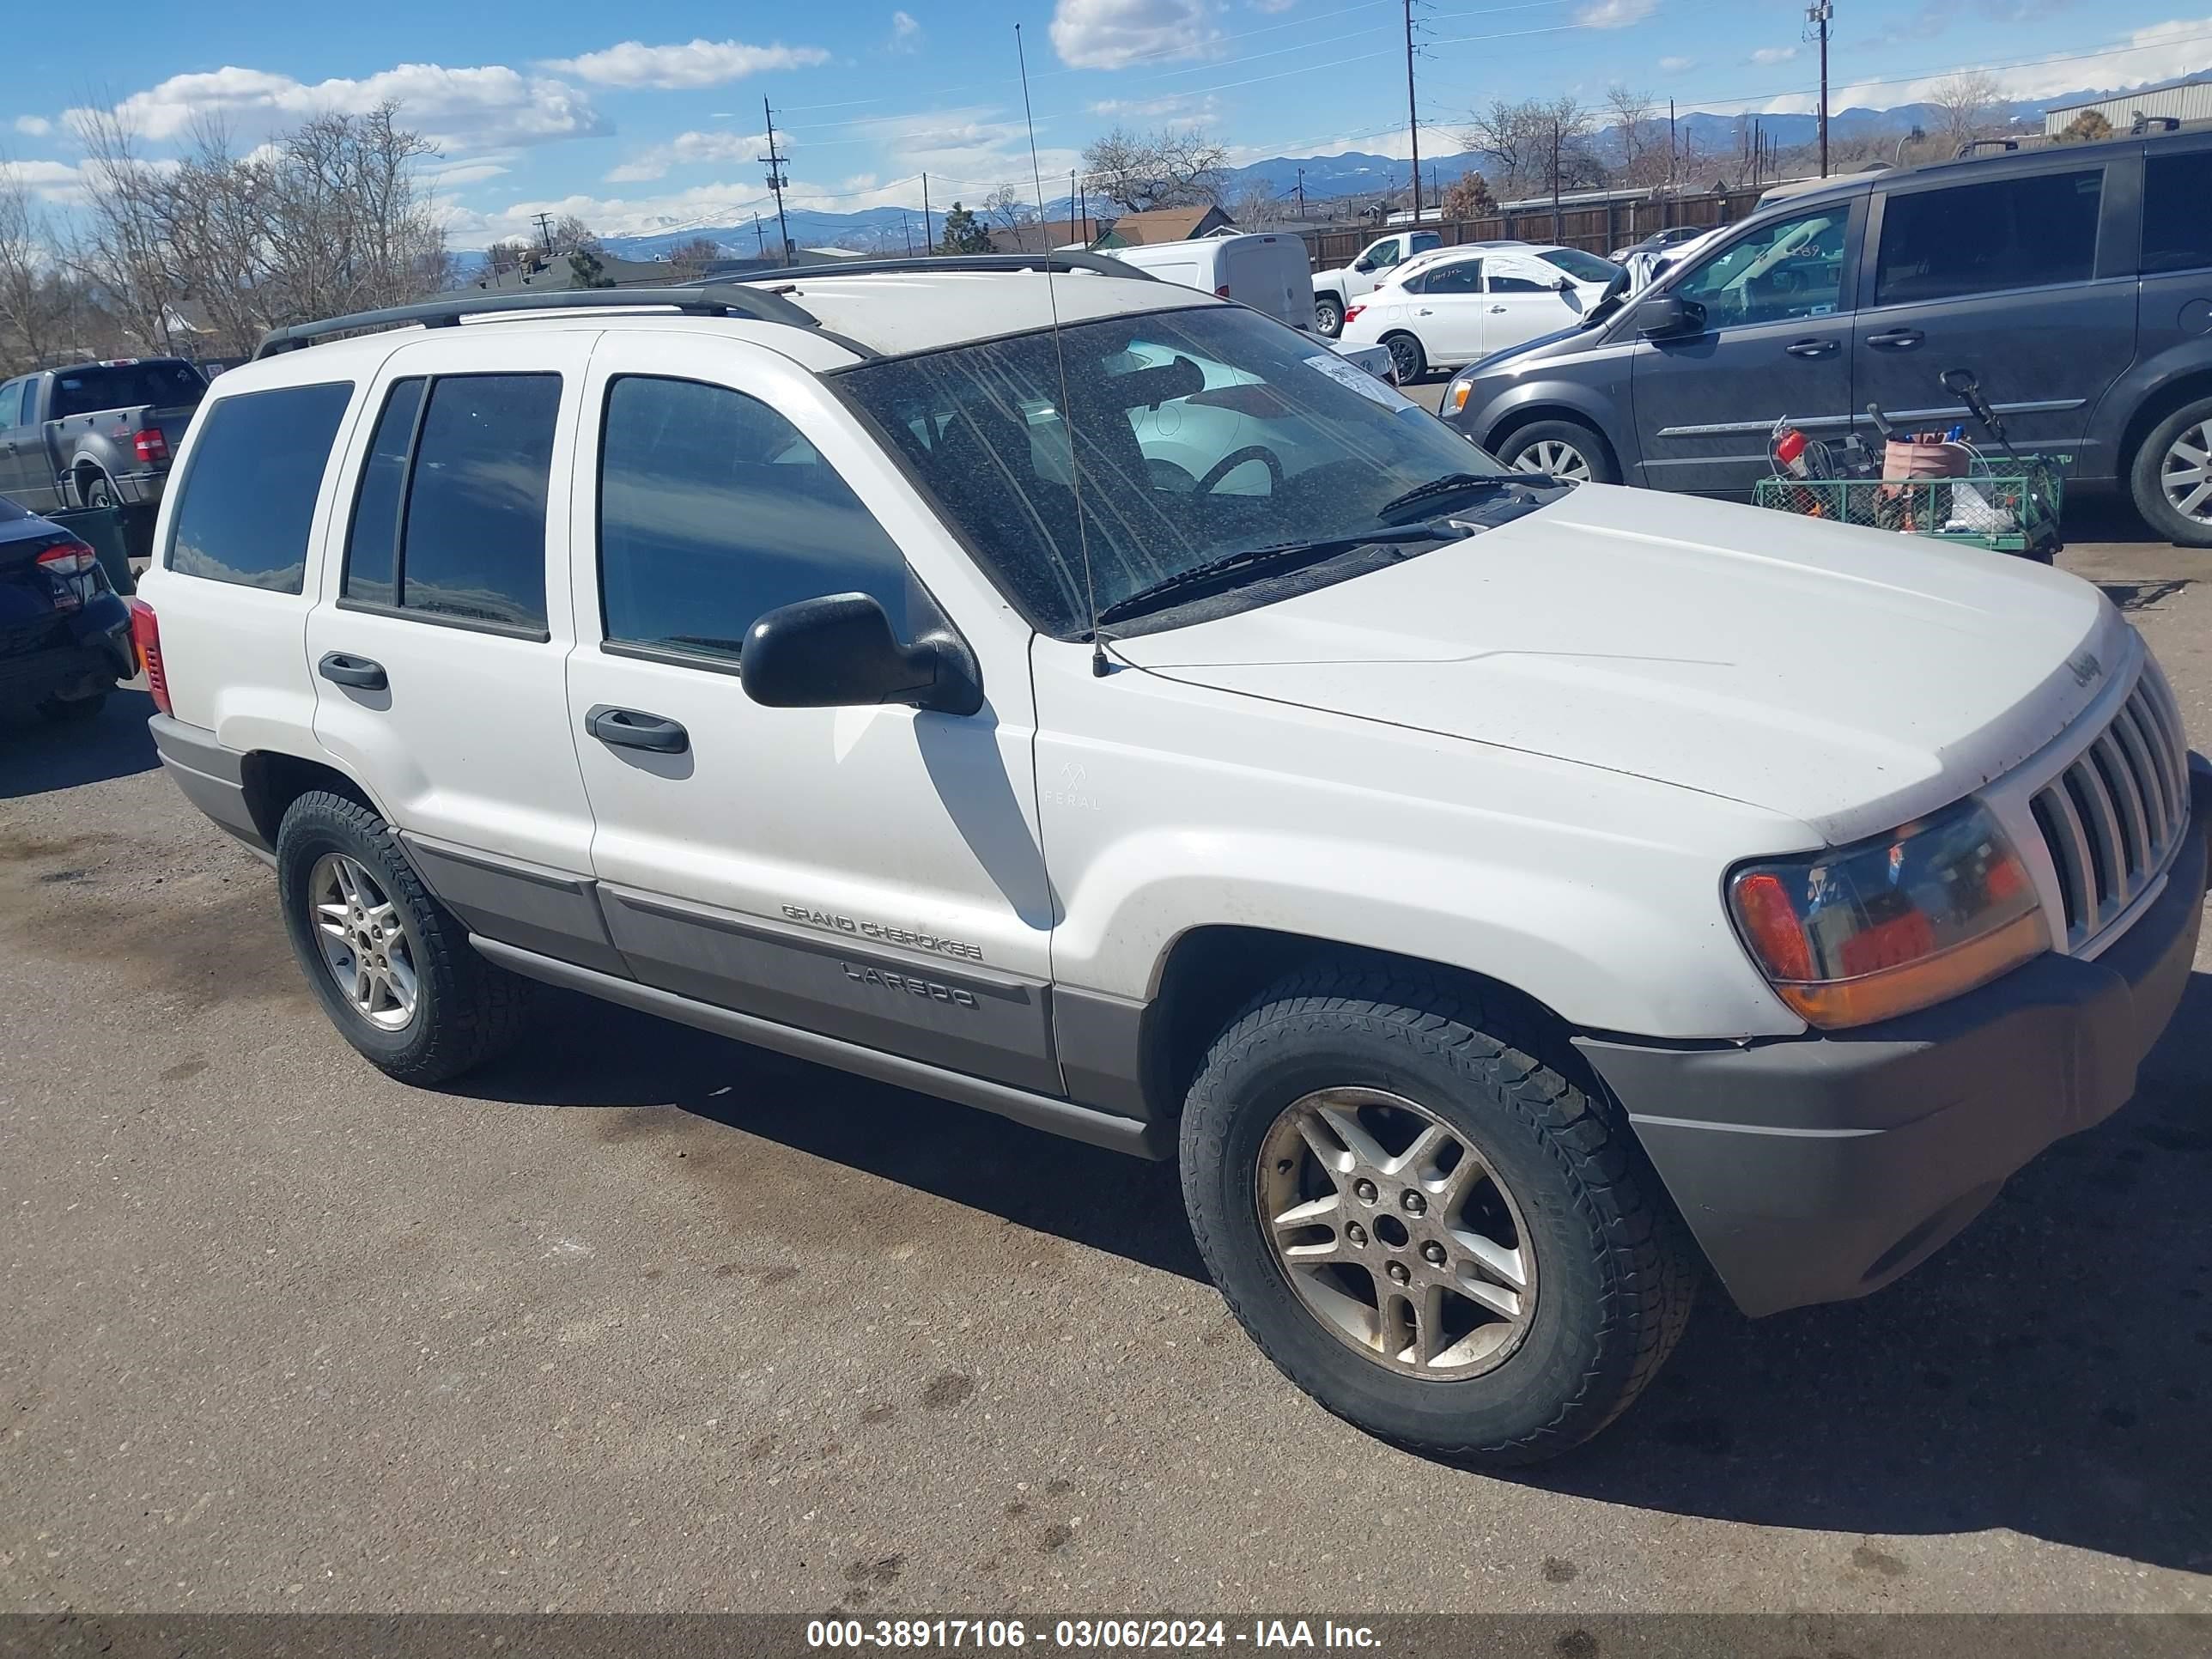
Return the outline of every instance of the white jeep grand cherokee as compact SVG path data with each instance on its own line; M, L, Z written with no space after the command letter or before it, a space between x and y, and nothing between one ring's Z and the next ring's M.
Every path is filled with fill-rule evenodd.
M1243 307L1060 257L810 272L758 286L465 301L286 331L214 386L184 448L139 613L164 763L194 803L274 861L283 921L303 970L344 1036L393 1077L430 1085L485 1061L522 1030L530 981L547 981L1135 1153L1178 1157L1197 1243L1237 1316L1290 1378L1351 1421L1413 1448L1498 1462L1540 1459L1594 1434L1651 1381L1708 1267L1748 1315L1866 1293L1927 1258L2045 1145L2115 1110L2188 979L2205 884L2204 807L2173 698L2140 638L2092 586L2032 563L1718 504L1512 474L1322 344Z

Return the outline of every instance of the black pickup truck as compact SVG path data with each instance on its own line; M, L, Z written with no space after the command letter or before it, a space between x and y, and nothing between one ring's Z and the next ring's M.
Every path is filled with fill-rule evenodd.
M36 372L0 384L0 493L36 514L71 507L158 503L173 456L207 389L205 379L193 364L173 357L100 362Z

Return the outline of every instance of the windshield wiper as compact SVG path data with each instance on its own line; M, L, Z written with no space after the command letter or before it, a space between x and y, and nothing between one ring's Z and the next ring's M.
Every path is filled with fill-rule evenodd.
M1496 474L1450 473L1406 491L1387 501L1376 509L1376 518L1386 520L1392 512L1442 495L1532 484L1540 487L1550 481L1545 475L1516 471Z
M1439 521L1364 532L1342 537L1278 544L1230 553L1151 583L1100 609L1095 620L1101 624L1160 608L1182 592L1268 567L1311 562L1370 545L1462 540L1468 532L1463 528Z

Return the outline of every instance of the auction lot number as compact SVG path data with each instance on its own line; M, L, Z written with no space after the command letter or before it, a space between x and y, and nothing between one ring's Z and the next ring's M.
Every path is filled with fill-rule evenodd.
M806 1643L811 1650L1022 1648L1034 1639L1042 1645L1047 1638L1042 1627L1033 1634L1021 1620L817 1620L806 1625ZM1223 1647L1227 1644L1223 1620L1133 1619L1060 1620L1051 1627L1050 1645L1062 1649L1119 1650Z

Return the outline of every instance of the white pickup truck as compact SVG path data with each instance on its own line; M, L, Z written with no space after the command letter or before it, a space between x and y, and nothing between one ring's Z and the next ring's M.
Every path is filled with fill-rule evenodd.
M1348 265L1315 272L1312 278L1317 331L1333 339L1340 331L1347 307L1372 290L1392 269L1414 255L1443 246L1442 237L1435 231L1408 229L1377 238L1365 247Z

